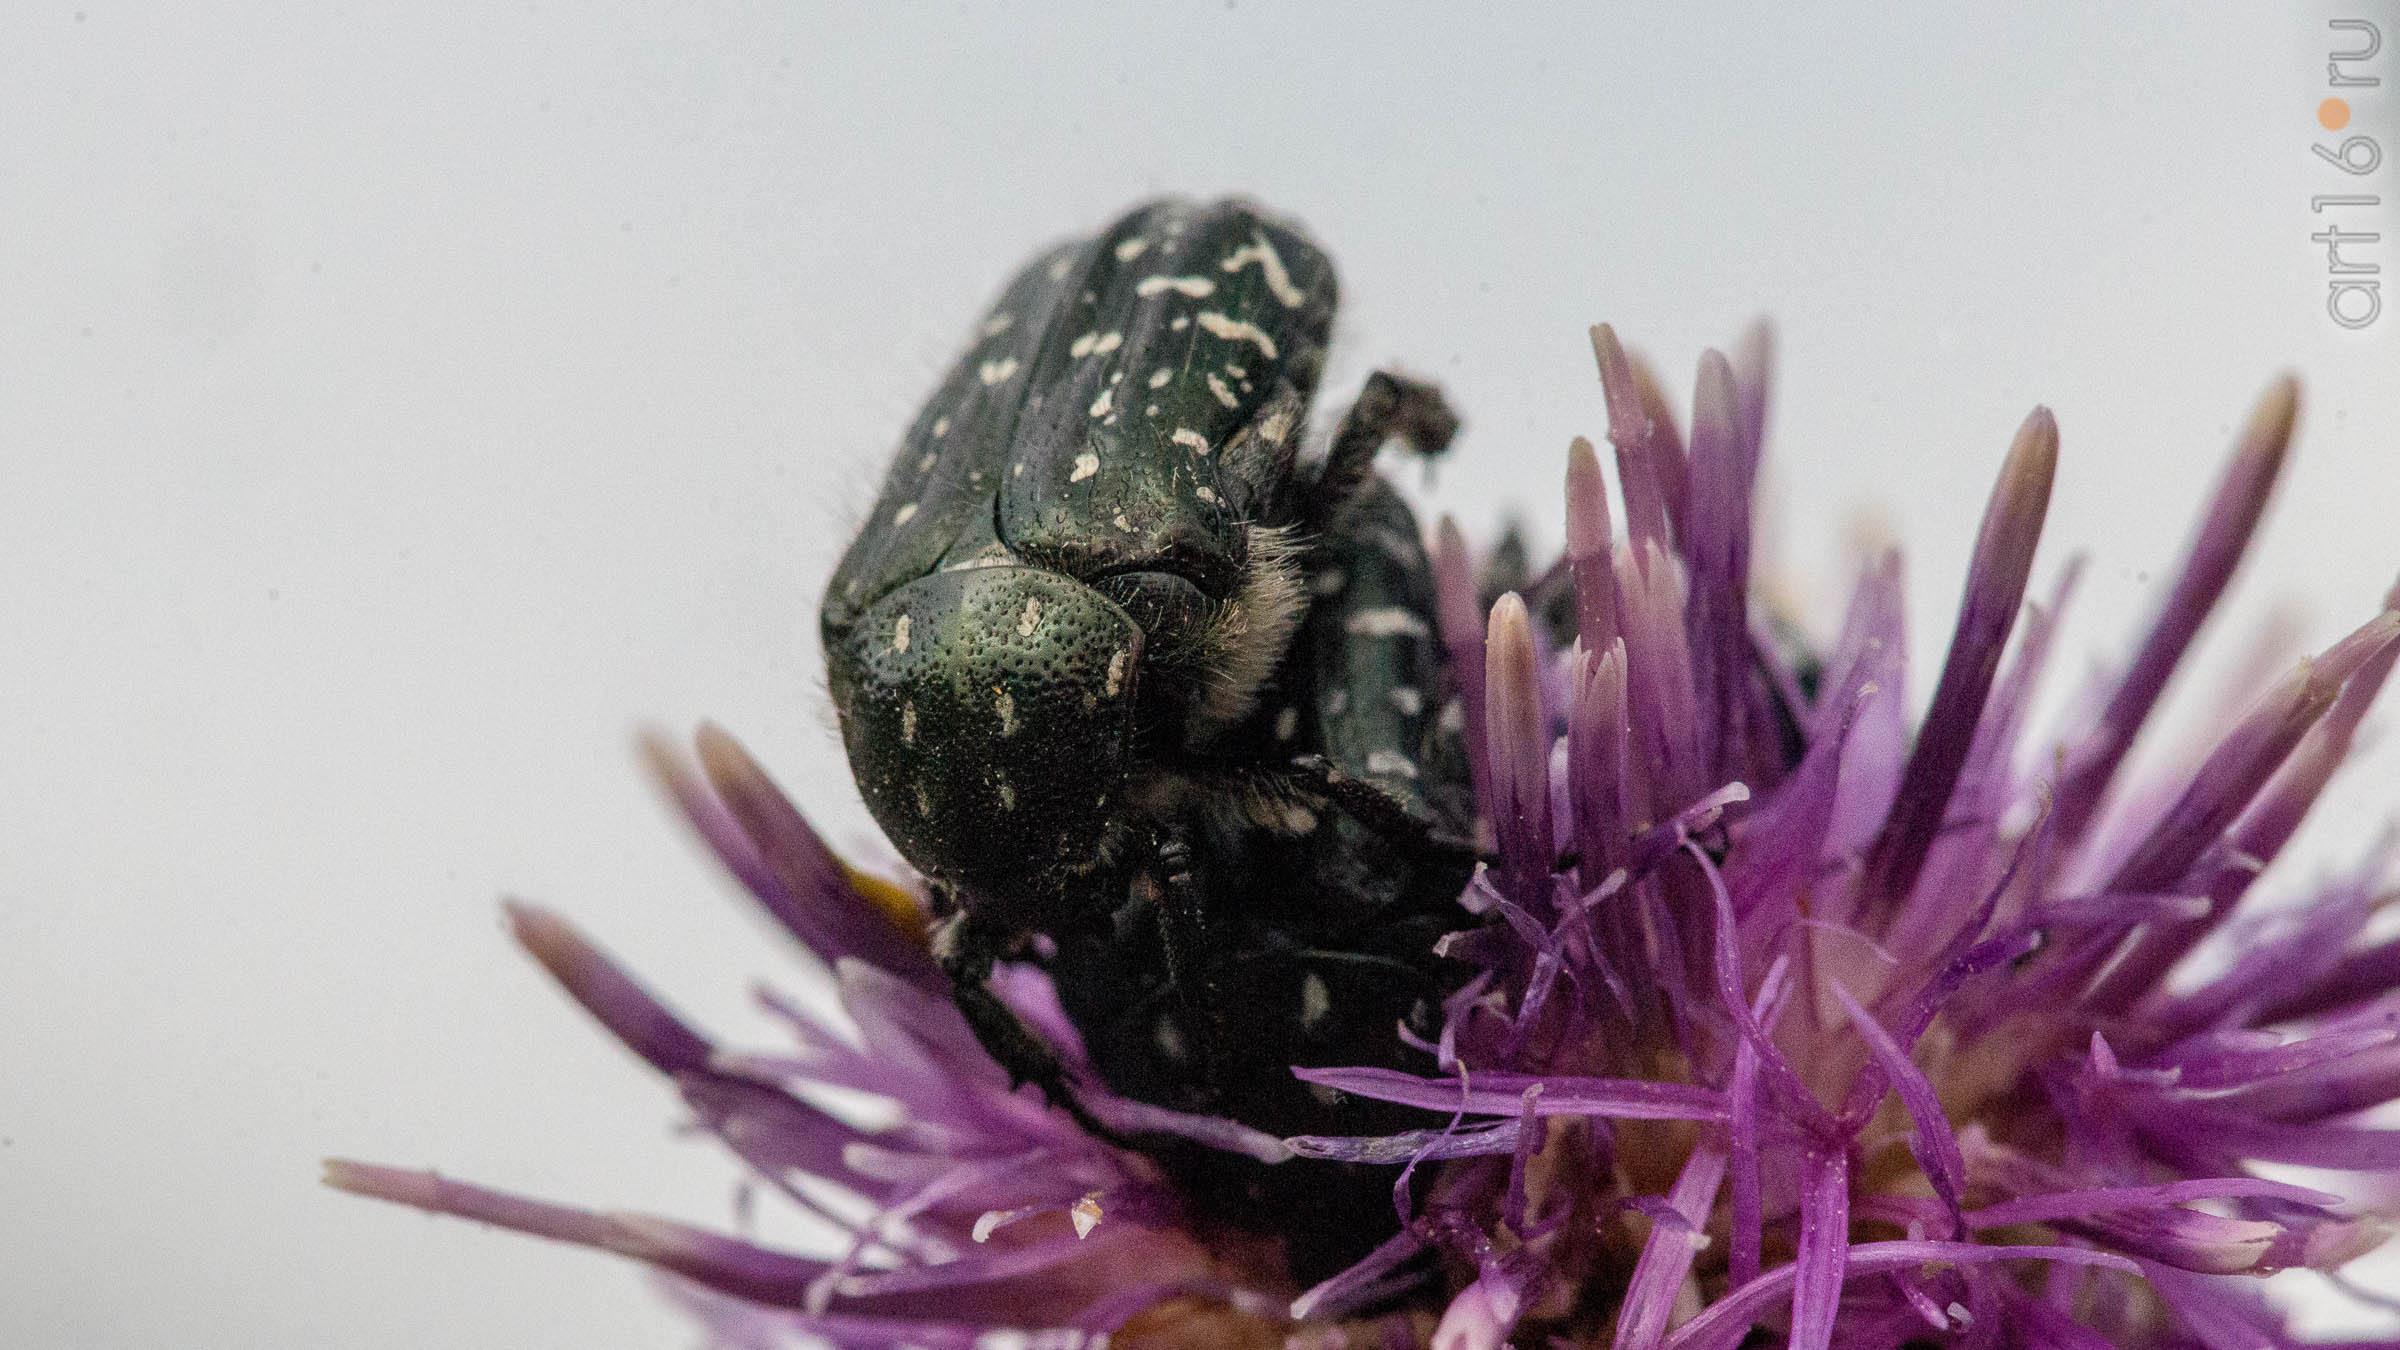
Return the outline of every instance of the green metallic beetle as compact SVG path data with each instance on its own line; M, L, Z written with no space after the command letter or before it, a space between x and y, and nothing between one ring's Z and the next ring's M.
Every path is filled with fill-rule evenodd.
M1437 935L1464 923L1456 899L1471 870L1472 800L1442 646L1434 631L1432 572L1412 513L1371 464L1389 439L1437 455L1457 423L1432 387L1378 373L1320 456L1300 453L1336 302L1331 264L1301 233L1245 204L1157 202L1033 261L1008 287L904 439L872 511L834 575L820 613L830 686L853 771L872 814L933 888L944 919L935 941L976 1033L1011 1072L1082 1114L1055 1058L985 986L996 959L1045 963L1097 1069L1116 1092L1173 1107L1214 1111L1284 1134L1354 1123L1291 1078L1296 1063L1398 1063L1397 1022L1431 1028L1432 1007L1456 980L1429 952Z

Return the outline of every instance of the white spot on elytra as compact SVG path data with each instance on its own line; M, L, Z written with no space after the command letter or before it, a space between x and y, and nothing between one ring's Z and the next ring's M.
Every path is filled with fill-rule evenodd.
M1196 315L1196 321L1203 330L1221 339L1248 342L1257 346L1264 357L1274 359L1277 355L1277 348L1271 336L1254 324L1233 318L1221 312L1207 311ZM1243 372L1236 368L1234 372L1237 377Z
M894 527L906 524L910 520L918 513L918 505L912 502L903 505L895 511L892 521Z
M1320 598L1329 597L1340 593L1346 586L1347 579L1346 572L1340 569L1328 569L1310 578L1309 589L1311 594Z
M917 713L912 699L903 703L901 723L901 739L903 744L913 744L917 726Z
M1354 635L1383 638L1405 636L1422 638L1429 635L1430 629L1424 619L1409 610L1398 607L1381 607L1359 611L1345 622L1345 631Z
M1459 698L1452 698L1446 702L1438 718L1438 726L1446 732L1453 734L1463 733L1465 725L1465 715L1463 703Z
M1387 749L1378 749L1369 753L1366 763L1367 773L1381 775L1395 775L1412 779L1418 776L1417 766L1403 754Z
M1164 387L1172 377L1171 371L1165 367L1161 367L1148 376L1147 387L1155 389Z
M1104 388L1099 395L1090 405L1088 411L1091 417L1098 418L1107 416L1113 409L1113 387Z
M1209 278L1198 276L1176 276L1156 275L1145 279L1136 285L1136 295L1144 297L1153 296L1169 289L1191 298L1205 298L1215 291L1216 283Z
M1280 741L1289 741L1296 735L1300 713L1296 707L1287 706L1278 712L1274 725L1274 737Z
M1119 649L1112 654L1107 670L1103 696L1114 697L1122 690L1129 660L1129 652L1124 649Z
M1237 398L1219 375L1211 371L1206 378L1207 384L1213 395L1227 408L1239 407Z
M1278 411L1264 418L1260 425L1260 436L1270 444L1280 446L1289 435L1293 420L1289 411Z
M1048 278L1053 281L1063 280L1072 265L1072 253L1053 260L1047 271Z
M997 784L997 791L1000 808L1004 811L1014 811L1016 803L1016 796L1012 785L1003 778Z
M1017 726L1013 697L1004 689L995 690L994 707L999 720L1000 734L1003 738L1014 736Z
M1327 717L1340 717L1346 712L1348 704L1348 695L1346 689L1336 688L1325 694L1322 700L1322 710Z
M1212 505L1217 503L1218 498L1211 488L1204 485L1194 487L1194 495L1201 501Z
M1012 355L996 361L983 362L979 368L979 377L982 383L988 386L996 385L1005 381L1014 375L1020 367L1018 360Z
M1131 532L1133 527L1128 517L1123 512L1119 512L1114 515L1112 522L1117 529L1124 532Z
M1137 236L1119 243L1114 249L1114 255L1120 263L1130 262L1148 248L1150 241L1145 237Z
M1039 625L1042 611L1039 598L1029 596L1017 624L1017 631L1021 637L1030 637Z
M1152 403L1145 406L1145 415L1151 417L1155 417L1159 415L1160 411L1159 405Z
M1210 453L1211 447L1207 439L1202 433L1187 427L1178 427L1170 437L1172 443L1184 446L1196 454L1205 455Z
M923 784L919 783L915 788L914 797L918 813L922 817L929 817L932 813L932 806L928 792Z
M903 653L908 650L911 638L911 616L904 614L898 618L894 628L893 651Z
M932 452L928 452L920 457L917 466L917 471L921 474L929 472L937 461L937 455Z
M1423 710L1423 697L1420 691L1412 686L1399 686L1391 690L1388 696L1394 707L1404 715L1414 717Z
M1100 336L1092 349L1094 354L1105 355L1117 350L1123 344L1123 333L1113 330Z
M951 426L951 419L946 415L936 419L932 429L932 434L937 439L945 437Z
M1070 346L1070 357L1081 358L1091 354L1098 340L1098 332L1086 332L1074 339Z
M1165 1057L1178 1064L1188 1059L1188 1048L1179 1029L1171 1019L1161 1017L1154 1030L1154 1044Z
M1304 1031L1313 1033L1331 1013L1331 995L1328 987L1318 972L1310 971L1304 976L1301 992L1301 1024Z
M1169 326L1171 331L1180 332L1190 326L1190 320L1188 316L1178 315L1171 320Z
M1005 310L994 314L981 325L979 331L981 338L988 339L1004 332L1014 323L1015 315Z
M1260 265L1268 290L1286 308L1297 307L1305 301L1307 295L1293 284L1283 262L1273 246L1261 232L1254 232L1252 243L1236 250L1225 258L1221 265L1223 272L1232 273L1253 262Z
M1095 452L1087 451L1076 457L1069 479L1070 482L1078 482L1091 477L1097 473L1099 466L1099 458Z

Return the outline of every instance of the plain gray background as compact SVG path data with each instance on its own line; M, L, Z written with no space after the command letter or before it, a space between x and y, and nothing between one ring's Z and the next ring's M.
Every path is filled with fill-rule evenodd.
M319 1155L358 1155L595 1204L729 1223L734 1172L703 1145L670 1138L671 1095L590 1027L502 937L493 902L507 892L562 907L708 1027L755 1035L747 983L803 973L683 836L631 761L634 728L720 719L844 842L875 856L825 710L813 630L816 593L913 406L1018 259L1149 194L1247 192L1306 221L1341 264L1347 298L1328 406L1383 360L1439 377L1471 420L1431 499L1483 532L1518 508L1551 540L1566 439L1604 427L1584 327L1608 319L1686 389L1698 351L1771 314L1782 351L1769 443L1774 576L1830 625L1860 538L1906 542L1921 698L1991 472L2035 401L2058 411L2065 453L2041 576L2079 547L2094 557L2063 671L2117 650L2154 596L2233 428L2277 368L2307 377L2302 447L2215 653L2240 652L2273 604L2311 645L2368 616L2400 563L2400 311L2358 336L2328 321L2309 196L2350 186L2310 155L2331 15L2382 21L2384 89L2356 92L2361 130L2392 146L2400 17L2389 5L2130 4L1935 18L1913 8L1712 6L1706 17L1579 5L1468 20L1431 6L789 6L734 16L673 4L297 12L60 1L0 12L0 1341L43 1346L673 1346L692 1336L623 1263L320 1191ZM2400 803L2400 764L2388 746L2344 777L2306 846L2324 864L2354 856Z

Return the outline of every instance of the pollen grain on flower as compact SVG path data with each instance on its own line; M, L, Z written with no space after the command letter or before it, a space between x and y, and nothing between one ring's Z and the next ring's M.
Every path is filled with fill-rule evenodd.
M2285 460L2299 405L2295 381L2275 382L2242 433L2182 564L2128 664L2084 692L2085 720L2045 735L2029 723L2078 569L2028 603L2062 433L2036 408L2003 458L1927 714L1909 718L1897 560L1870 562L1832 644L1819 651L1753 587L1753 513L1769 387L1766 331L1702 360L1687 439L1650 371L1604 325L1592 331L1622 516L1612 515L1600 453L1579 437L1566 459L1566 557L1521 595L1482 595L1464 533L1444 520L1435 546L1441 637L1460 690L1486 859L1441 950L1474 966L1413 1073L1373 1067L1299 1069L1311 1085L1422 1110L1421 1126L1389 1136L1283 1139L1105 1094L1040 969L1005 966L994 989L1064 1060L1094 1119L1123 1134L1168 1134L1270 1163L1293 1155L1391 1168L1391 1234L1360 1263L1303 1290L1284 1233L1227 1229L1146 1155L1092 1135L984 1054L926 947L917 892L849 869L729 736L704 729L694 758L654 745L652 764L700 834L763 907L833 971L843 1019L770 998L793 1043L773 1053L731 1053L688 1024L559 916L512 905L514 936L599 1022L669 1080L695 1119L792 1204L846 1235L841 1249L804 1255L673 1222L526 1199L428 1173L333 1161L331 1186L627 1255L660 1269L721 1345L1026 1350L1095 1346L1500 1347L2216 1346L2292 1344L2288 1317L2261 1277L2292 1267L2332 1272L2383 1242L2400 1186L2400 1132L2359 1119L2400 1096L2400 943L2369 926L2399 894L2392 837L2313 886L2273 866L2344 758L2400 653L2400 601L2289 671L2189 764L2135 775L2127 755L2237 568ZM819 1089L871 1094L899 1108L870 1122L834 1108ZM2312 1168L2337 1194L2269 1174Z

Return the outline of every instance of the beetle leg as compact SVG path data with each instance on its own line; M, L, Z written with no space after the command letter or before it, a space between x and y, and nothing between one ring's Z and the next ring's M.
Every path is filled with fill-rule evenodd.
M1215 1087L1219 1082L1226 1036L1224 1001L1209 937L1205 897L1193 878L1191 851L1182 839L1170 837L1159 843L1157 872L1141 881L1152 888L1168 979L1196 1043L1193 1048L1201 1081Z
M1435 385L1380 371L1372 373L1333 438L1306 512L1306 523L1313 533L1323 534L1337 528L1340 515L1373 475L1373 460L1384 444L1395 438L1404 439L1417 454L1429 459L1444 453L1459 427L1459 420Z
M1295 757L1290 766L1307 788L1344 811L1376 835L1401 846L1420 850L1427 855L1469 861L1481 856L1471 842L1442 831L1411 813L1400 799L1373 782L1345 774L1323 755L1308 754Z
M1098 1121L1074 1093L1065 1066L1051 1046L1026 1027L1018 1015L989 988L988 982L1005 942L1001 934L974 920L972 911L962 908L934 930L934 952L951 984L952 997L979 1043L1010 1076L1012 1085L1036 1084L1050 1103L1066 1111L1087 1132L1115 1145L1131 1147L1128 1137Z

